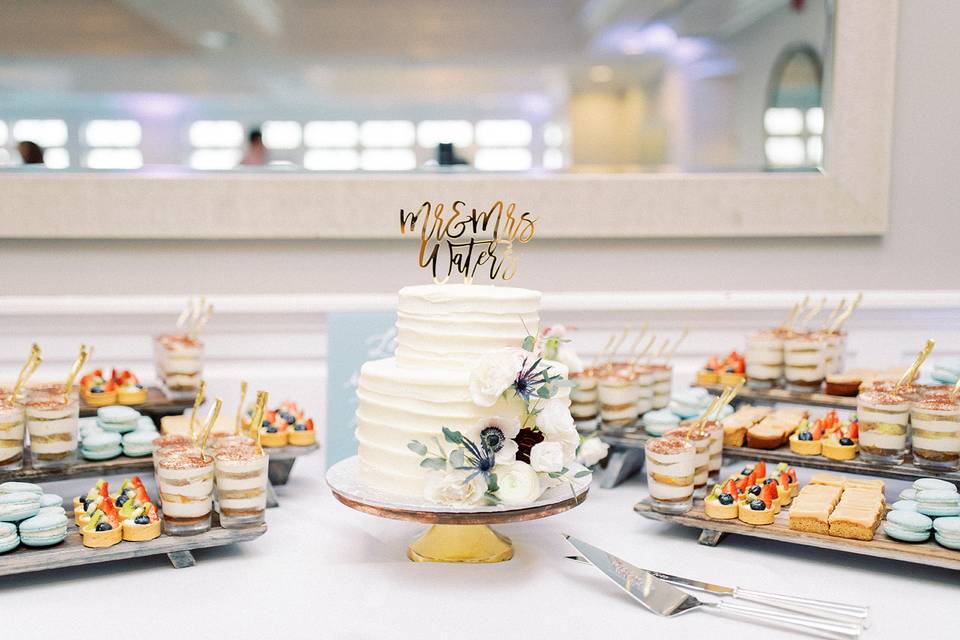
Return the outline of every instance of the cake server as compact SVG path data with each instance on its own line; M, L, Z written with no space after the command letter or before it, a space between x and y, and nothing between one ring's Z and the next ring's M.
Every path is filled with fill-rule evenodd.
M806 633L831 640L851 640L859 637L862 629L860 624L814 618L745 605L725 600L717 602L704 602L648 572L632 565L613 555L564 533L565 538L583 557L587 562L595 567L647 609L656 614L666 617L674 617L697 609L754 622L768 624Z
M729 587L700 581L651 570L646 570L652 575L673 584L723 597L729 597L813 616L834 620L856 622L868 627L869 608L855 605L850 605L828 601L750 590L739 587ZM565 556L569 559L587 563L586 559L581 556Z

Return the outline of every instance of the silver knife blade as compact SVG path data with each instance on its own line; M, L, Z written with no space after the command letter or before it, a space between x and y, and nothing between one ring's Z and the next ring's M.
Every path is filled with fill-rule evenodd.
M700 602L695 598L646 571L638 568L609 553L564 533L567 541L591 564L650 611L662 616L674 615L697 606Z
M656 577L671 583L685 586L692 589L719 595L731 595L735 592L734 588L704 582L673 575L653 570L644 570ZM586 562L586 559L580 556L567 556L568 559ZM629 565L636 570L642 570L633 565Z

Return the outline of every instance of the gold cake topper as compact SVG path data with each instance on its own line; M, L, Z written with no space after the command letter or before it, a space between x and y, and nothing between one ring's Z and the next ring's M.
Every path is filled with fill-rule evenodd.
M417 210L400 209L400 230L402 235L420 233L419 266L431 271L434 282L442 285L455 273L459 274L466 284L470 284L482 266L491 280L511 280L516 274L519 267L519 257L514 252L514 243L526 244L534 238L536 220L528 210L518 214L516 204L512 202L505 205L502 200L497 200L485 211L467 207L465 202L457 200L447 209L443 203L423 202ZM441 259L441 247L446 251Z

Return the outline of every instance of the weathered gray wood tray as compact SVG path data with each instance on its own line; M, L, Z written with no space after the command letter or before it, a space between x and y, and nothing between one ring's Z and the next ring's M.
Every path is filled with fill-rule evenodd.
M143 403L130 406L142 414L158 420L161 416L178 415L193 406L193 398L186 400L172 400L166 397L162 390L156 387L147 387L147 400ZM96 416L98 407L90 406L81 399L80 417Z
M786 403L856 410L857 402L856 397L830 395L819 393L805 393L790 391L782 389L757 390L744 386L737 395L735 403L746 401L763 404ZM723 393L724 388L721 384L715 385L697 385L717 394Z
M948 549L931 540L923 543L909 543L896 541L886 536L880 527L872 541L853 540L826 535L796 531L788 527L788 509L783 509L772 524L759 526L746 524L737 520L713 520L704 514L702 501L695 501L692 511L682 515L669 515L654 511L646 499L634 505L635 512L649 519L671 523L702 530L699 543L709 546L716 546L725 534L730 533L802 545L835 550L893 560L960 570L960 552Z
M192 536L170 536L163 534L154 540L143 542L121 542L109 548L97 549L84 547L76 525L70 522L66 539L59 544L49 547L27 547L22 545L11 551L0 555L0 576L12 575L80 565L85 565L153 555L165 554L176 569L193 566L196 562L191 550L223 546L256 539L266 532L267 524L241 529L225 529L220 527L214 513L214 526L207 532Z

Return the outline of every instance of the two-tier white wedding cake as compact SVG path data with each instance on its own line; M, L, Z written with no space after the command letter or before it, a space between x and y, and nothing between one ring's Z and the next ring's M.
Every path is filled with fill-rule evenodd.
M399 292L396 357L364 363L359 377L356 438L359 442L360 479L369 487L395 494L423 496L431 482L443 483L436 466L426 466L412 443L445 455L457 447L444 434L444 429L477 437L486 425L499 425L505 440L497 446L496 461L502 479L537 472L547 487L575 467L573 460L579 441L569 413L569 389L564 382L567 368L545 359L533 348L539 326L540 293L532 290L488 285L444 284L406 287ZM527 462L516 462L518 431L521 427L534 431L535 450L521 456ZM537 393L537 385L551 387L550 392ZM460 458L452 458L449 469L455 469ZM473 475L464 472L464 487ZM460 497L459 484L454 493Z

